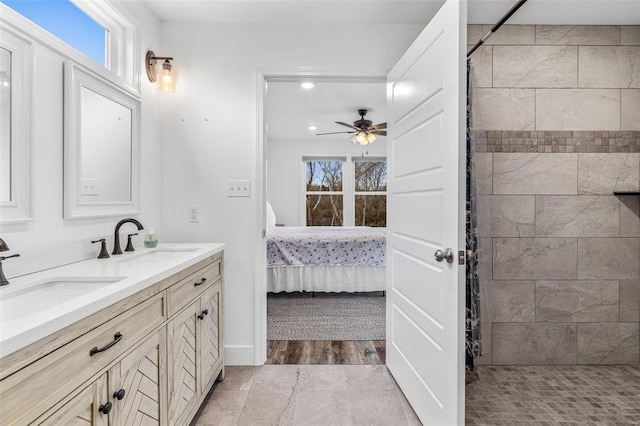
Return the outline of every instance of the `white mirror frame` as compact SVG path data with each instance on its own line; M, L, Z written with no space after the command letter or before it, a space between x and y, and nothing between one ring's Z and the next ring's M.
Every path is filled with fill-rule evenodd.
M31 117L33 59L33 45L5 29L0 29L0 46L12 53L11 69L11 83L12 87L11 108L11 140L10 144L11 148L11 192L12 196L10 201L0 201L0 224L6 224L23 223L31 221L31 183L30 175Z
M65 61L64 124L64 219L71 219L133 215L139 214L140 132L140 101L137 97L105 80L82 67L70 61ZM82 110L82 88L86 88L103 96L131 110L131 200L113 201L100 201L86 202L82 201L80 191L80 170Z

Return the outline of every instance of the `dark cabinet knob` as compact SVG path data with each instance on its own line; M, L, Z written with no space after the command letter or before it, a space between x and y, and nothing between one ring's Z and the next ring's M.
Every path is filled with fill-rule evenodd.
M114 405L110 402L105 403L107 404L100 405L99 410L99 412L106 415L107 414L110 412L113 406Z
M201 320L203 320L206 315L208 314L208 310L206 308L205 311L204 309L200 315L198 315L198 318Z
M121 390L116 391L113 396L118 400L122 400L124 398L125 394L126 393L124 389L119 389Z

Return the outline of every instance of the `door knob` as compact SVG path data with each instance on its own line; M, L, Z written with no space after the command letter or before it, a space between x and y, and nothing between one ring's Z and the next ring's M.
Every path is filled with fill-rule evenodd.
M450 248L448 248L444 250L445 251L439 249L435 252L434 256L436 260L436 261L441 262L445 260L449 263L453 263L454 259L454 251Z

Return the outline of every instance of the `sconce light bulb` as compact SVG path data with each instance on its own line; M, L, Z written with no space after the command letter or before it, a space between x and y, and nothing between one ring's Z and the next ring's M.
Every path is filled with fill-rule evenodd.
M171 64L169 60L165 60L162 66L162 73L159 80L158 85L158 90L168 93L172 93L175 92L175 69Z

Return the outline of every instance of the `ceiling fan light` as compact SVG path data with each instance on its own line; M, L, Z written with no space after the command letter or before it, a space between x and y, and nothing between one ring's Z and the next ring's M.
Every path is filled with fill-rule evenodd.
M357 142L361 144L361 145L365 145L368 143L367 139L367 135L365 132L361 131L357 133L356 138Z
M351 142L354 144L358 144L359 143L357 139L357 135L355 135L351 138Z
M373 133L369 133L366 135L366 139L369 144L373 143L376 139L376 137Z

